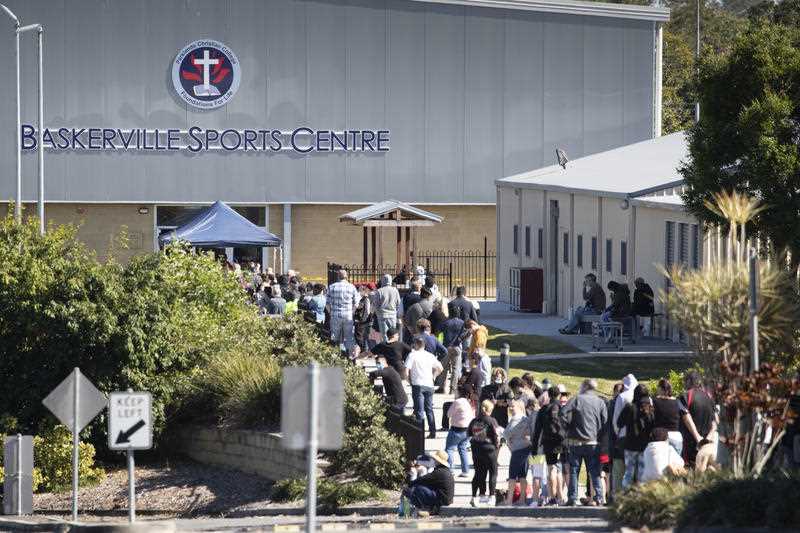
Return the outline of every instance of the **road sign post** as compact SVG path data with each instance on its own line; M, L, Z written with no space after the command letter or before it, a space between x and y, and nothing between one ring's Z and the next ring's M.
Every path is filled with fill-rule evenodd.
M135 463L134 450L144 450L152 448L152 395L147 392L137 392L128 388L128 392L112 392L109 398L109 414L108 443L111 450L126 451L128 477L129 509L129 522L134 522L136 502L135 493Z
M72 521L77 521L78 513L79 433L107 404L106 396L102 393L76 368L43 400L43 404L65 425L71 430L73 438L72 461Z
M306 531L314 531L316 527L316 457L319 449L331 450L340 448L342 444L343 428L344 379L342 369L337 367L321 368L313 360L307 368L289 367L283 369L281 412L282 445L287 449L307 450ZM325 398L320 404L319 398Z

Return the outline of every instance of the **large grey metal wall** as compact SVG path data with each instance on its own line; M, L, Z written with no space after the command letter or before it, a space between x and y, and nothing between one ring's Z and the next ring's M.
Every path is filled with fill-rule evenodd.
M576 157L651 137L653 107L653 22L420 3L401 0L4 0L25 23L42 22L46 27L46 123L47 127L188 128L270 128L290 130L302 125L323 129L366 128L391 130L390 153L309 155L224 153L46 153L47 201L187 202L221 200L241 202L361 202L394 198L414 202L495 203L494 179L553 163L556 146ZM242 85L231 102L216 111L197 111L176 98L168 73L176 52L188 42L200 38L220 39L234 50L242 65ZM0 19L0 199L14 196L13 78L11 25ZM23 40L23 122L35 123L35 40L32 33ZM24 155L25 200L35 199L36 157L31 153Z

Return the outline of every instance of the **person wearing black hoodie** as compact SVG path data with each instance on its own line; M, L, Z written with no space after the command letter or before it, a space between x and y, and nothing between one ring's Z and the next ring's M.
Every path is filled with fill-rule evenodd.
M448 464L448 455L443 451L436 451L429 456L437 463L432 471L412 481L403 493L418 510L434 514L438 514L440 507L452 504L454 495L454 479Z
M619 424L626 428L623 446L625 459L625 473L622 481L622 485L625 489L638 480L644 470L644 457L643 453L649 442L651 433L654 426L654 406L646 385L638 384L634 390L633 401L625 406L620 414Z

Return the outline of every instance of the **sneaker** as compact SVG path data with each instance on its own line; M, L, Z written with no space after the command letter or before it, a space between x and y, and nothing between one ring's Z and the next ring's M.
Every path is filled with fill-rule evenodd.
M550 506L559 506L559 503L557 499L555 498L551 498L547 501L547 505Z
M540 505L538 501L536 500L534 500L527 506L531 508L536 508Z
M576 506L576 502L573 500L568 500L565 504L566 507L572 507Z
M462 472L456 477L463 478L467 478L469 477L469 473L467 472Z
M475 498L473 498L475 497L471 498L469 504L473 507L477 507L477 504Z
M436 433L434 432L429 432L427 439L436 439Z
M479 499L479 502L481 506L488 506L490 503L490 498L485 496L481 496Z
M431 512L424 510L418 510L416 514L417 517L420 518L426 518L430 516L431 514Z

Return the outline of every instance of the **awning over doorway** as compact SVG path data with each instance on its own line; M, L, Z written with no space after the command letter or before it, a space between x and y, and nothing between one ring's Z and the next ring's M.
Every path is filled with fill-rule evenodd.
M198 246L218 248L254 246L265 247L276 247L281 245L281 239L254 224L221 201L217 201L211 206L197 215L185 224L172 231L160 236L159 240L162 245L178 240L189 242L192 246Z
M339 221L363 227L363 264L365 268L370 265L374 268L379 265L384 266L382 239L382 233L384 229L396 228L396 264L398 268L404 265L410 266L416 253L416 236L417 228L433 226L442 223L444 219L439 215L396 200L385 200L339 216Z

